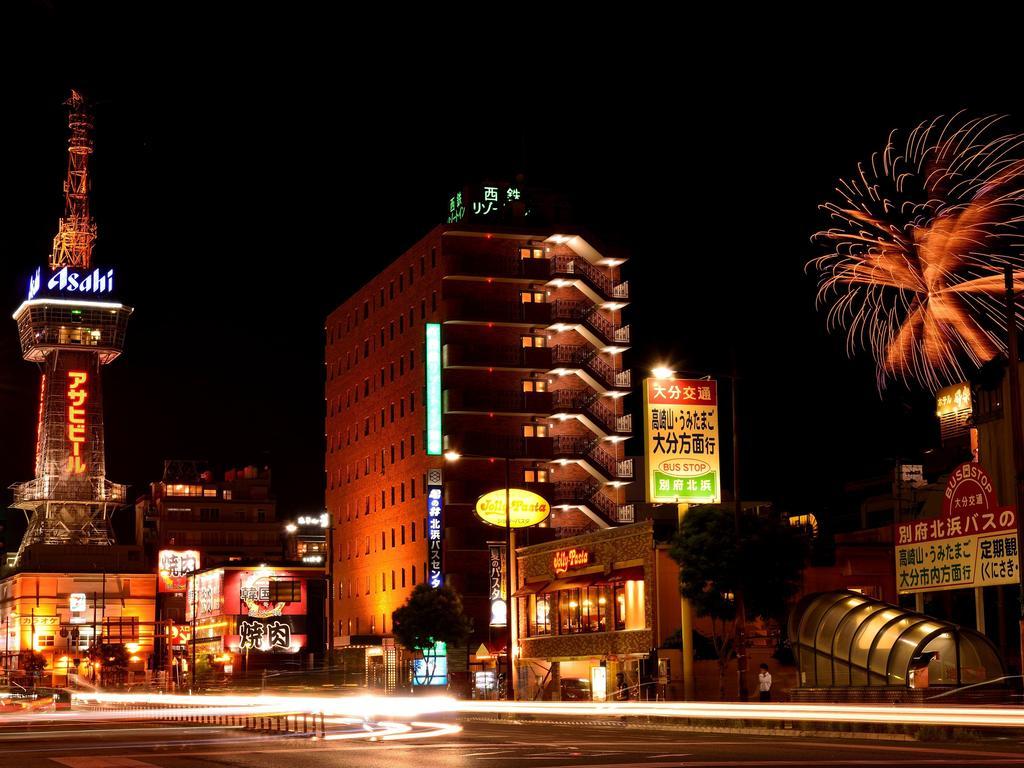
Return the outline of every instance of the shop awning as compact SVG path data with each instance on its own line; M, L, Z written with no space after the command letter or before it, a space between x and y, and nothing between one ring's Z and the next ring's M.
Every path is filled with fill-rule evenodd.
M612 570L606 577L601 580L601 583L619 583L627 581L643 581L645 577L643 565Z
M583 574L557 579L549 583L544 591L551 592L570 589L587 587L603 579L603 573L593 573L591 574Z
M543 591L549 591L546 589L550 582L546 581L537 581L539 582L526 583L520 586L512 595L515 598L524 597Z

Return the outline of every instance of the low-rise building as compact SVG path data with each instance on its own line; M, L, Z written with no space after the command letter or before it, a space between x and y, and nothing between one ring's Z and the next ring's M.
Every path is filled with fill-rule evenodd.
M668 544L656 541L651 520L637 524L612 528L517 549L517 587L515 592L517 620L515 647L517 699L614 699L619 672L630 689L630 698L681 697L682 667L679 648L665 648L665 642L681 629L678 565L668 555Z

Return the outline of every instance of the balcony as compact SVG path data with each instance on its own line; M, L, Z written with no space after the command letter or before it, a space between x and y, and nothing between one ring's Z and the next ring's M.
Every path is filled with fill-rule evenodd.
M551 261L551 271L553 276L563 276L572 279L580 279L600 295L608 300L629 300L629 289L628 282L616 284L608 274L584 259L577 256L562 255L554 257Z
M524 348L518 345L460 344L445 344L443 351L443 363L445 368L525 369L546 371L552 369L552 348Z
M576 368L585 370L607 389L631 389L631 374L629 370L617 371L598 354L597 350L588 345L559 345L552 348L551 360L552 368Z
M608 345L628 344L630 340L630 326L617 327L613 322L600 312L598 307L583 301L561 299L550 304L553 308L551 314L552 322L579 324L583 326Z
M550 415L552 411L552 392L523 392L514 390L464 389L444 390L443 397L444 412L449 414L464 413L488 413L538 415Z
M445 317L447 322L493 323L504 323L524 325L551 325L552 305L548 303L523 303L516 297L502 295L493 297L489 300L485 297L473 299L453 299L448 301Z
M553 440L553 456L557 458L569 458L586 461L603 475L611 480L632 478L632 460L618 461L614 455L605 450L601 445L601 441L590 437L570 436L555 436ZM629 474L620 474L625 471Z
M550 484L549 499L553 506L584 507L599 515L607 522L617 524L634 522L634 505L620 505L605 494L600 483L589 481L563 481Z
M524 437L517 435L469 431L465 432L460 431L457 435L445 435L445 450L452 450L468 456L476 456L544 461L553 459L553 437Z
M473 254L450 253L446 256L447 262L446 275L453 277L480 277L519 278L525 280L538 280L547 281L551 275L551 263L549 259L522 259L517 252L513 254Z
M576 413L581 414L593 420L599 428L610 434L630 435L632 431L631 415L625 415L619 416L603 402L601 396L586 390L559 390L553 393L553 413Z

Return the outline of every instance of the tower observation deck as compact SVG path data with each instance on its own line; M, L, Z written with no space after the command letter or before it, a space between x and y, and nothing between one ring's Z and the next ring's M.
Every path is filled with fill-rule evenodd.
M65 184L65 214L60 220L48 263L37 268L27 281L27 296L15 313L23 357L41 367L34 479L13 485L14 507L25 511L29 523L18 554L19 562L27 547L35 545L113 545L110 514L125 503L125 487L106 479L101 368L122 353L128 318L133 310L116 300L115 270L108 266L93 266L92 253L97 228L89 212L88 160L93 151L91 114L83 97L73 90L67 104L69 111L68 169Z

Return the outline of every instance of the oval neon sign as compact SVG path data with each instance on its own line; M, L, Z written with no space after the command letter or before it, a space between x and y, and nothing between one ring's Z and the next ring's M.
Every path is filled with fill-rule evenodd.
M526 490L513 488L508 491L510 508L508 525L512 528L523 528L536 525L545 520L550 512L550 506L547 500L535 493ZM505 503L506 499L506 489L500 489L483 495L478 499L475 510L476 514L483 522L500 527L505 527L506 523Z

